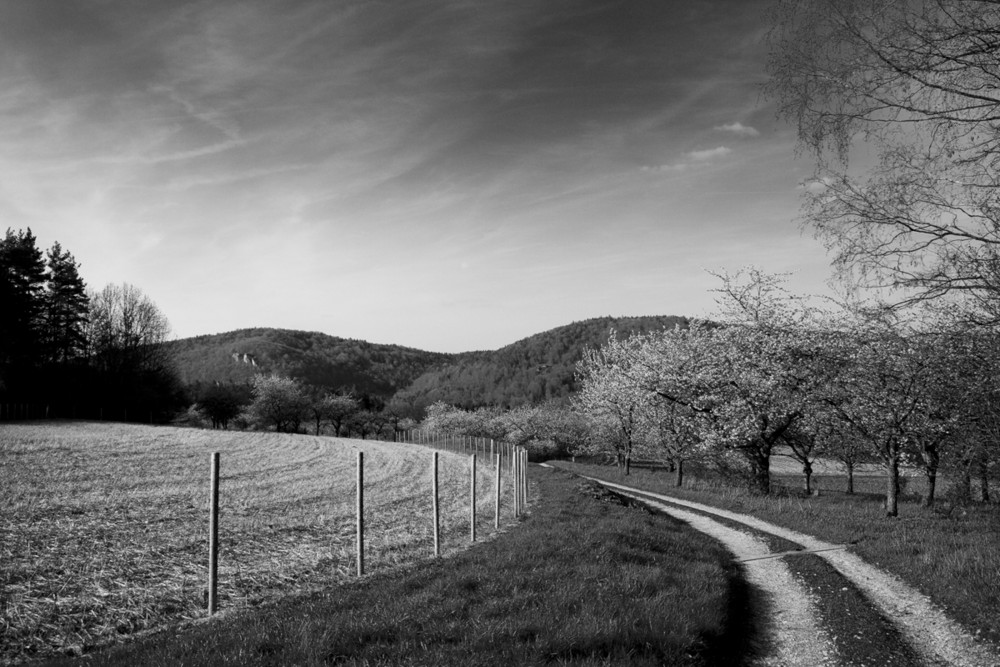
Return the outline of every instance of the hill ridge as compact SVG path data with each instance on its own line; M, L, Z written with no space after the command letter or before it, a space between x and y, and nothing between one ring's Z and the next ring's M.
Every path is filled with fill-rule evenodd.
M604 344L613 328L623 335L643 333L677 325L688 326L689 318L678 316L608 316L576 321L522 338L497 349L453 353L431 352L412 347L339 337L321 332L262 327L254 327L175 340L168 343L183 381L189 385L221 382L246 383L257 373L274 372L333 390L349 390L387 400L395 396L398 402L416 413L439 399L465 408L488 404L508 406L565 398L576 390L575 368L584 351Z

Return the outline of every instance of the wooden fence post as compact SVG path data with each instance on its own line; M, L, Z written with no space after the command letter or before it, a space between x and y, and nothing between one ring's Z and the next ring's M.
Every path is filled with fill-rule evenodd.
M434 557L440 556L439 516L438 477L438 464L439 454L434 450L432 464L432 501L433 527Z
M357 456L356 487L356 570L359 577L364 575L364 496L363 492L364 484L364 456L362 451L358 451Z
M520 469L518 457L516 455L511 457L512 474L511 472L514 511L514 516L516 517L520 516L520 496L518 491L520 475Z
M520 453L521 461L521 504L522 508L526 508L527 504L527 479L528 457L528 453L527 449L523 449Z
M207 606L209 615L213 615L217 609L217 576L218 554L219 472L220 452L212 452L211 458L210 505L209 538L209 561Z
M476 466L477 454L472 454L471 459L470 486L470 541L475 542L476 540Z
M499 530L500 525L501 491L501 458L500 454L496 454L495 457L496 466L495 477L495 520L494 524L495 530Z

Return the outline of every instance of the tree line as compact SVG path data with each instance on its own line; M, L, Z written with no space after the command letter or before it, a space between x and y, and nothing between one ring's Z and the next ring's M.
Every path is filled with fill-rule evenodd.
M598 422L606 447L627 471L631 457L637 452L673 461L681 475L684 460L698 460L766 495L771 490L770 461L778 449L801 462L808 491L814 461L820 456L841 462L847 474L847 492L853 492L853 471L859 463L878 463L886 474L886 514L897 516L902 466L919 466L927 480L926 504L933 504L939 471L948 471L953 494L971 499L973 479L979 480L979 497L988 501L990 472L1000 461L997 437L1000 424L1000 382L997 378L1000 338L990 330L970 327L929 313L906 320L889 310L856 304L842 308L813 308L784 289L781 278L752 271L723 277L722 302L725 315L717 322L695 322L689 327L612 340L589 354L580 367L583 386L577 405Z
M407 405L391 399L388 403L375 395L347 390L334 391L326 387L309 384L278 373L257 373L248 383L212 383L193 390L194 401L177 421L188 425L227 429L231 427L243 430L274 430L278 432L297 433L394 440L400 432L418 425Z
M528 448L534 459L590 454L610 457L628 475L633 459L664 461L675 473L678 487L683 483L686 464L696 463L699 470L765 494L772 493L771 464L774 455L790 456L801 464L806 493L812 492L813 466L819 458L839 462L845 474L845 491L853 494L855 469L875 465L885 474L885 513L897 516L904 470L920 470L926 480L925 505L934 504L939 474L948 476L950 501L991 500L990 481L1000 463L1000 337L990 330L927 313L904 320L894 310L858 303L818 306L785 290L783 278L752 269L721 277L719 318L620 338L613 334L604 346L589 350L576 369L581 388L568 404L555 402L511 408L487 407L468 410L440 402L430 406L421 427L446 434L486 437Z
M80 266L72 254L57 242L43 253L38 247L36 238L30 230L8 230L0 242L0 385L0 403L44 406L44 414L51 417L89 417L158 421L168 420L183 401L183 393L163 346L170 329L169 322L153 301L134 285L109 285L98 291L89 290L80 273Z

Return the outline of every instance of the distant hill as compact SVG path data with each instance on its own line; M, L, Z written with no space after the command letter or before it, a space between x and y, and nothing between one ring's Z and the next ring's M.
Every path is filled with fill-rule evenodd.
M606 317L577 322L528 337L496 351L463 353L417 377L411 385L397 394L397 399L416 408L422 408L439 400L454 405L469 408L487 405L513 406L566 397L578 389L575 379L576 365L586 349L597 348L606 343L612 328L621 336L689 325L688 318L673 316Z
M435 353L394 345L382 345L331 336L321 333L265 328L247 329L168 342L182 381L190 385L218 382L247 383L256 373L276 373L335 390L348 389L387 400L395 395L400 407L407 406L416 412L438 400L468 408L486 405L514 406L564 398L576 391L575 369L585 349L597 348L606 343L612 328L621 336L688 325L688 318L672 316L648 316L640 317L602 317L574 323L525 338L498 350L455 354Z
M429 352L393 345L382 345L331 336L322 333L266 328L255 328L183 339L167 343L183 382L190 384L217 382L246 382L259 372L276 373L332 389L351 388L358 392L388 398L431 367L451 360L454 355Z

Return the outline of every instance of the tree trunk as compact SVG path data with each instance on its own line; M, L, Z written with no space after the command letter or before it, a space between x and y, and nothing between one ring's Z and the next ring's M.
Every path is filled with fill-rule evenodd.
M926 469L927 487L927 493L924 499L923 505L926 507L933 507L935 499L936 481L937 472L936 469Z
M679 488L682 487L683 481L683 459L677 458L675 465L675 487Z
M953 494L954 500L961 504L969 502L971 499L971 461L964 461L962 466L963 470L962 474L955 486L955 490Z
M811 477L813 472L811 462L805 461L803 464L804 481L805 487L805 491L807 495L811 495L812 493Z
M887 475L886 498L885 504L886 516L891 517L898 517L899 476L898 459L894 456L886 464Z
M752 489L763 495L769 495L770 491L769 460L769 454L756 448L748 453L752 471Z
M631 455L626 453L625 458L625 474L626 476L630 475Z
M935 444L930 444L922 447L921 453L924 463L925 474L927 479L927 492L923 503L925 507L932 507L935 499L936 480L940 456Z
M846 463L847 475L847 486L846 493L853 495L854 493L854 462Z

